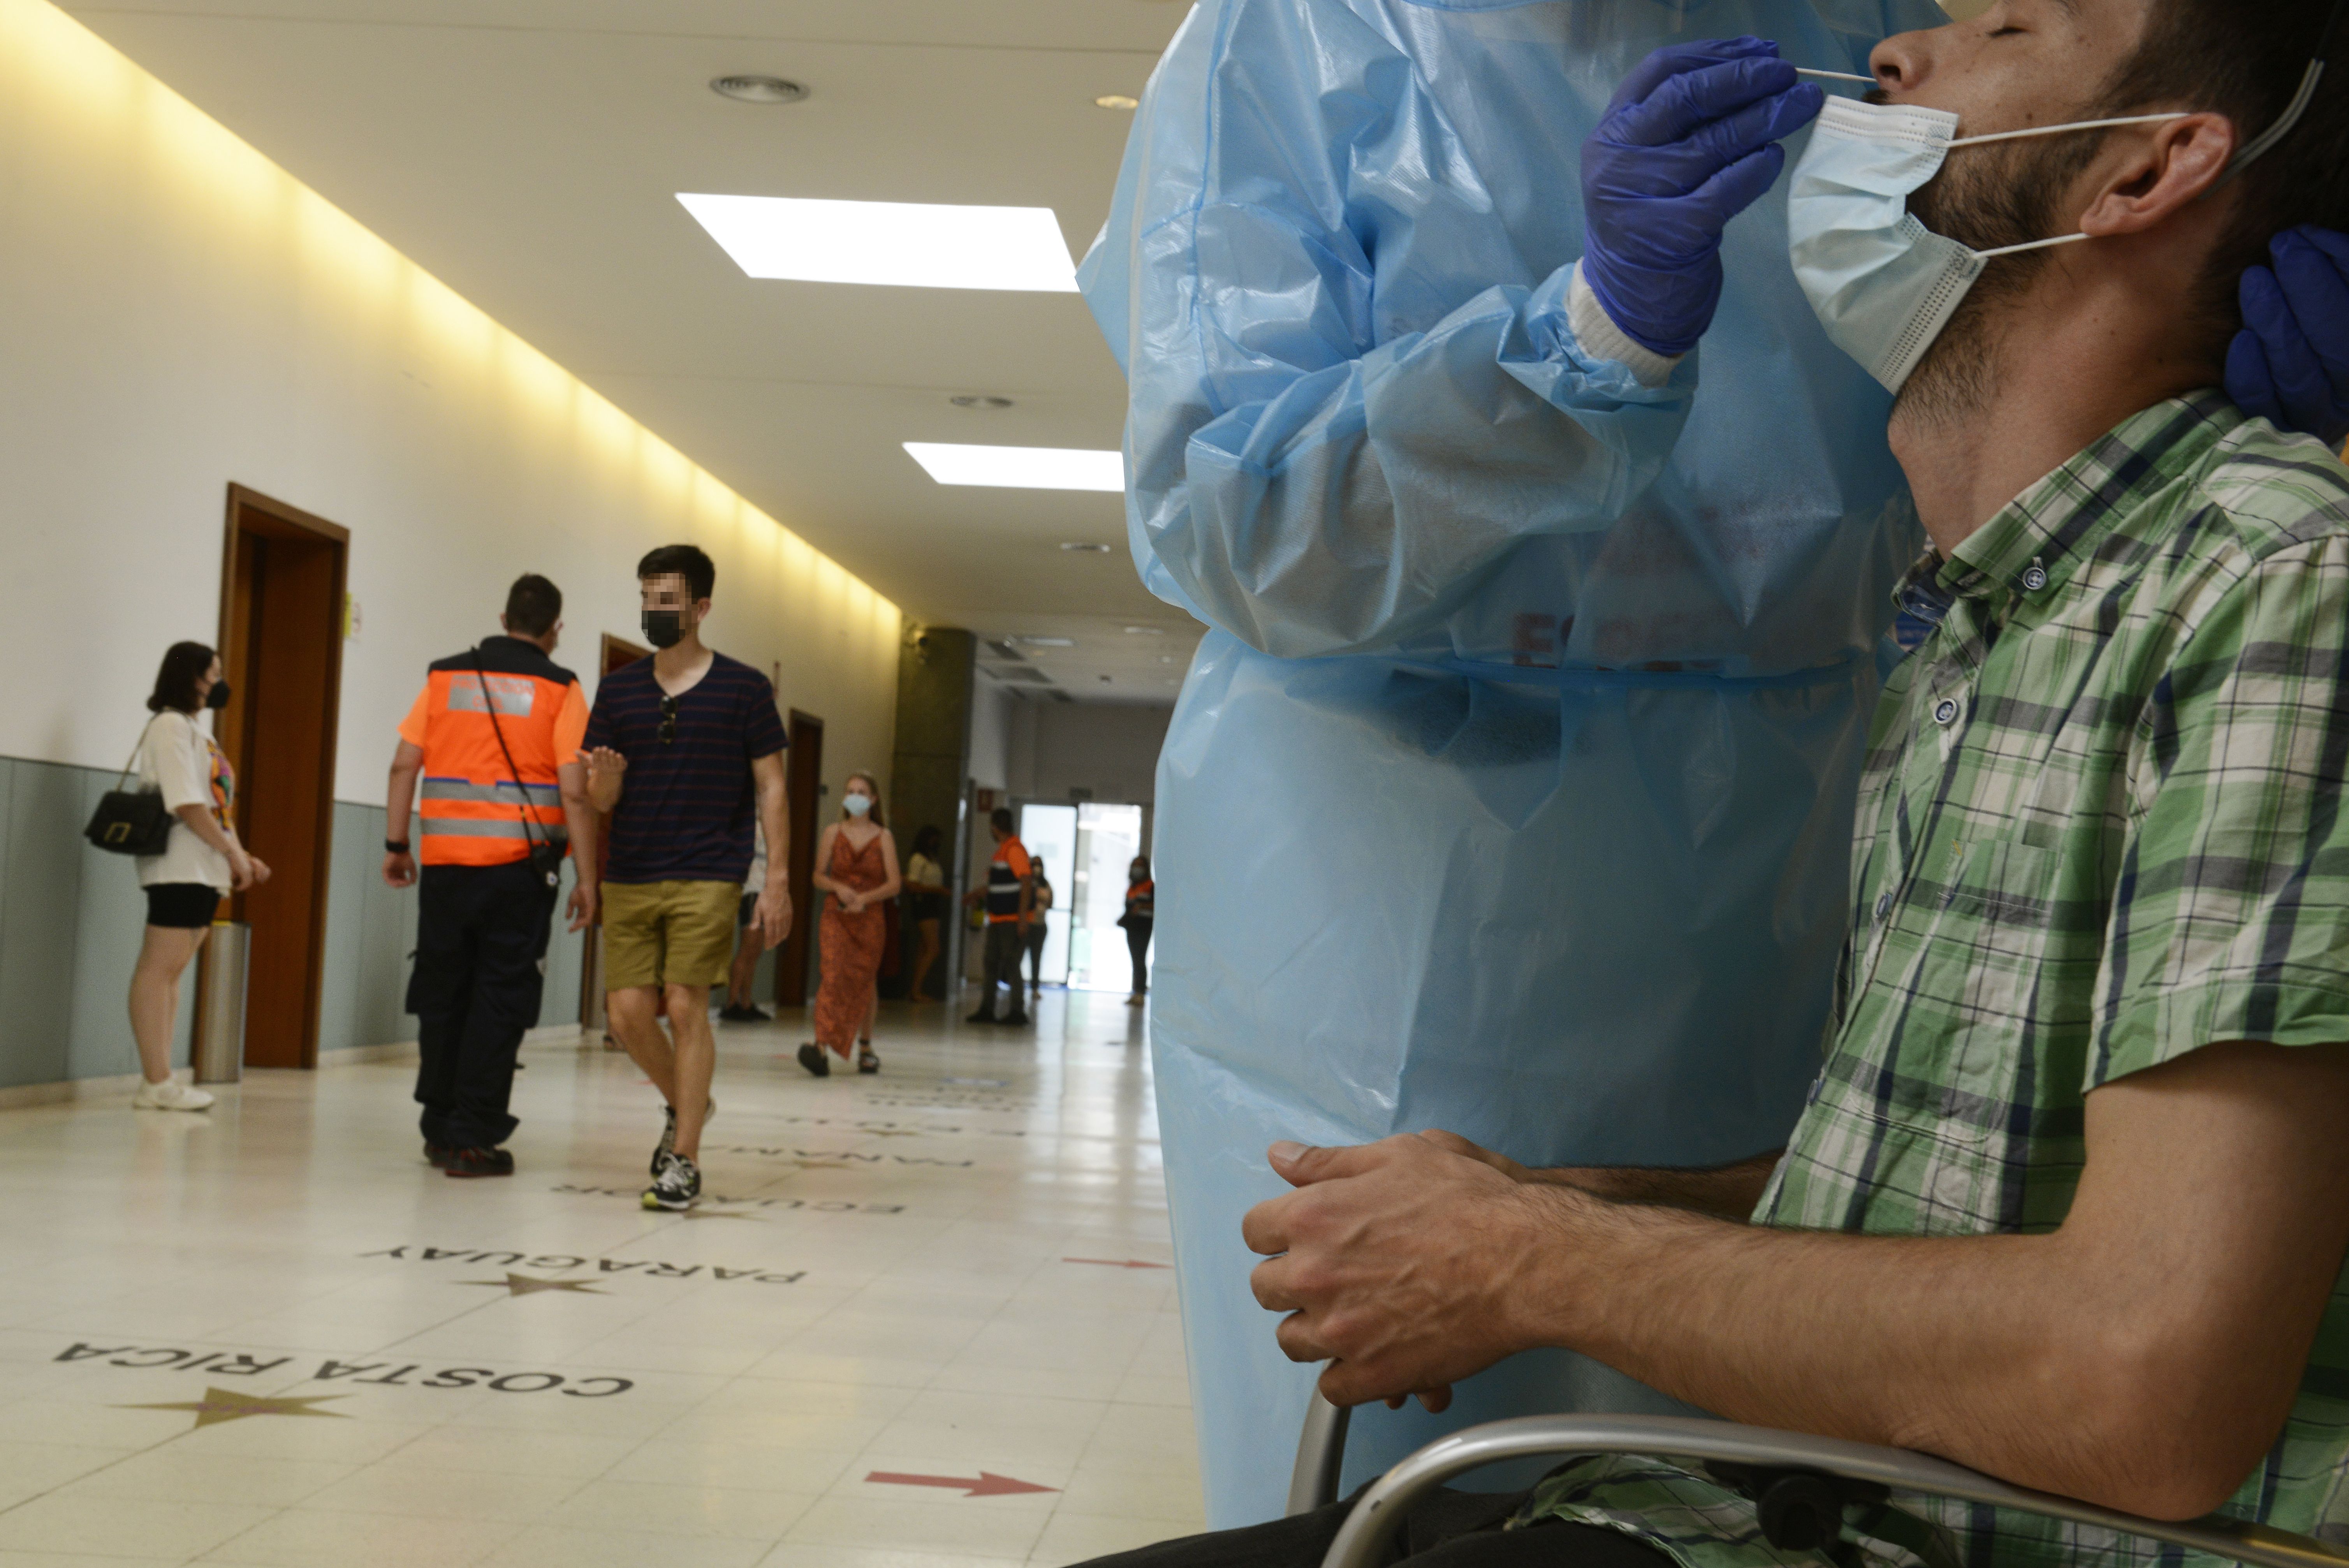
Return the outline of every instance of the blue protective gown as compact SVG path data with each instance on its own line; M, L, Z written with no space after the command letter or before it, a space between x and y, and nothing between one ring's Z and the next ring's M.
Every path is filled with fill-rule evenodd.
M1128 378L1129 537L1147 586L1211 627L1184 687L1159 769L1154 849L1160 879L1153 1034L1165 1166L1210 1520L1220 1528L1277 1515L1314 1368L1288 1364L1248 1291L1241 1213L1284 1189L1263 1158L1275 1138L1338 1145L1442 1126L1532 1164L1721 1164L1781 1146L1816 1067L1843 909L1851 795L1891 584L1922 541L1884 436L1889 399L1821 332L1787 265L1783 184L1727 229L1722 307L1700 348L1657 389L1583 352L1567 323L1567 287L1582 244L1577 153L1623 74L1658 45L1746 32L1776 39L1795 64L1857 71L1882 36L1944 19L1924 0L1202 0L1158 67L1128 146L1111 218L1080 277ZM1471 1379L1446 1417L1358 1411L1347 1485L1460 1424L1536 1410L1655 1407L1660 1397L1579 1358L1544 1352Z

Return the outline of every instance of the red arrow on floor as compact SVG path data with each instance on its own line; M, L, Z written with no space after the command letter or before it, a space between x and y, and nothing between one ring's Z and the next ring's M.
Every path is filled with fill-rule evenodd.
M1129 1270L1139 1269L1171 1269L1170 1264L1132 1260L1106 1260L1084 1258L1064 1257L1062 1262L1119 1267Z
M964 1490L969 1498L1019 1494L1053 1492L1060 1490L1025 1482L982 1470L977 1479L875 1471L867 1475L866 1482L873 1483L934 1487Z

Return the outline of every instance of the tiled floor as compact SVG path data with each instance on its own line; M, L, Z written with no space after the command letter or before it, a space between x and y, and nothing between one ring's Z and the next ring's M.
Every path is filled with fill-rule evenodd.
M564 1044L532 1046L517 1090L516 1178L454 1182L421 1162L403 1063L253 1076L205 1116L130 1112L122 1099L0 1112L0 1568L206 1563L357 1567L913 1568L1063 1563L1202 1527L1143 1023L1115 998L1047 992L1033 1032L966 1029L938 1008L884 1010L881 1076L809 1079L791 1058L800 1026L724 1027L702 1210L683 1218L638 1208L659 1102L625 1058Z

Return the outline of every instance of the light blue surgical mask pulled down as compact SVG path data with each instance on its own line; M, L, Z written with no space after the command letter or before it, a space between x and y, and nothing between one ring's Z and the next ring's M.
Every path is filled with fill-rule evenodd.
M1907 209L1908 197L1932 179L1952 150L2023 138L2184 118L2185 111L2079 121L1966 138L1957 138L1958 115L1931 108L1829 99L1793 172L1788 206L1789 250L1795 275L1831 340L1897 394L1992 257L2080 241L2089 236L2077 233L1982 252L1930 230Z

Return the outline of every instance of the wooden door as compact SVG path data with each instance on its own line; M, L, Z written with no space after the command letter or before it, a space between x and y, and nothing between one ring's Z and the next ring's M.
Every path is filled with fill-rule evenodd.
M818 824L823 727L823 720L792 708L789 713L789 752L787 761L789 826L789 885L793 914L792 929L775 965L776 1002L783 1007L803 1007L809 1000L808 971L818 912L812 899L812 877Z
M234 898L231 914L251 927L244 1063L254 1067L310 1068L316 1064L332 836L332 803L346 604L347 530L233 483L228 493L220 652L233 698L217 727L221 744L238 772L237 830L248 848L273 869L270 881Z

